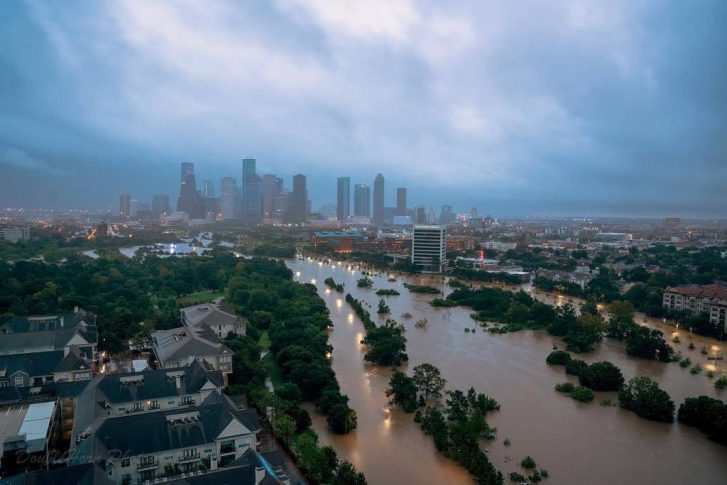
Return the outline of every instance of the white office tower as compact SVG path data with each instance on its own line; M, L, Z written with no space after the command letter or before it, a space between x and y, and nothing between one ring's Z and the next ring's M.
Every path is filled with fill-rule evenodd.
M444 226L432 225L415 225L413 229L412 248L412 262L421 268L422 272L433 273L440 273L446 268L446 234Z

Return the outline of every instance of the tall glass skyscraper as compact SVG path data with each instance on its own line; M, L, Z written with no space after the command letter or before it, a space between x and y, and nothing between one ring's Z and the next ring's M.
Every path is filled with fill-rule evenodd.
M384 221L384 195L385 191L384 186L384 176L380 173L375 176L373 191L373 222L378 225L382 225Z
M253 158L246 158L242 160L242 182L241 186L242 194L242 214L244 223L255 224L259 223L262 215L262 202L260 189L261 181L260 177L256 174L256 160Z
M354 188L354 215L359 216L370 217L371 213L370 188L367 184L356 184Z
M337 181L337 219L341 222L346 221L350 215L350 177L339 177Z
M396 216L407 216L407 189L403 187L399 187L397 189L397 193Z
M293 189L288 201L289 203L288 218L289 222L296 223L301 223L308 219L308 194L306 186L306 176L302 174L298 174L293 177Z

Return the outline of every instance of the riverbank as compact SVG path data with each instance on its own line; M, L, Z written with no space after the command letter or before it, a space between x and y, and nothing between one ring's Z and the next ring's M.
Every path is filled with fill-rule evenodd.
M503 410L493 413L487 421L498 429L497 440L483 444L496 468L506 474L519 468L517 461L530 454L551 473L547 483L686 483L720 483L727 472L727 448L711 442L695 428L647 421L619 408L598 405L606 397L615 401L615 393L598 393L594 402L586 405L563 397L553 391L553 385L566 379L561 368L549 368L544 361L554 344L562 347L561 341L542 332L526 331L494 336L478 328L474 334L463 329L478 327L465 308L434 309L429 303L436 295L413 294L404 288L403 282L435 286L446 294L450 292L440 277L396 275L397 281L390 283L388 274L373 275L373 289L356 288L361 269L349 268L345 263L310 261L306 259L287 262L302 282L314 281L329 309L335 326L329 337L334 348L333 367L352 407L358 412L359 426L354 434L342 437L325 432L325 419L313 412L314 427L324 443L332 443L341 457L352 461L372 483L472 483L465 471L439 455L409 415L388 408L385 392L391 372L363 363L363 327L338 292L325 290L324 279L332 276L357 298L375 307L379 297L374 294L378 288L394 288L402 295L385 297L394 317L407 328L409 368L428 361L441 369L451 388L470 388L487 393L499 401ZM676 365L627 357L622 343L606 339L593 354L578 355L588 362L608 360L620 367L627 379L640 374L657 380L679 405L686 397L704 394L726 400L727 394L718 392L704 374L694 375ZM680 330L682 343L674 346L695 361L701 345L712 340L694 335L695 351L687 351L688 339ZM426 328L415 328L416 320L427 318ZM413 318L399 317L407 311ZM505 437L512 446L504 446Z

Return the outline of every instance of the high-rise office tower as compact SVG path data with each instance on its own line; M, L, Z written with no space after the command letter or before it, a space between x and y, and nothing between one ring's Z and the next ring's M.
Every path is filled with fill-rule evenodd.
M152 201L151 211L154 216L158 216L167 214L170 212L169 195L160 194L158 195L154 195Z
M415 210L415 216L414 220L416 224L426 224L426 210L424 206L417 206Z
M426 225L415 225L413 229L412 248L412 262L421 268L423 272L441 272L446 266L446 234L444 226Z
M397 188L396 209L396 216L407 216L407 189L402 187Z
M354 187L354 216L361 216L370 217L371 213L370 188L367 184L356 184Z
M373 222L378 225L383 225L384 219L384 196L385 192L384 185L384 176L380 173L375 176L373 191Z
M455 219L455 214L453 213L451 205L443 205L441 209L440 216L440 224L450 224L454 223Z
M177 205L177 210L188 214L190 218L195 218L200 217L199 202L199 195L196 188L196 182L194 172L194 163L184 162L181 165L181 178L180 193Z
M242 181L241 185L242 193L242 207L243 221L249 224L259 224L262 213L262 202L260 189L261 181L260 177L256 174L256 160L253 158L246 158L242 160Z
M282 178L277 177L273 174L266 174L262 176L262 217L268 219L273 218L274 206L274 198L283 191L283 182Z
M288 204L289 202L288 218L289 222L296 223L301 223L306 221L308 217L308 192L306 186L306 176L302 174L298 174L293 177L293 189L289 197Z
M337 181L337 219L341 222L346 221L350 215L350 177L339 177Z
M131 214L131 195L127 193L122 193L119 197L119 216L123 218L128 218Z
M215 192L214 185L212 181L208 179L205 179L204 182L203 189L203 193L204 197L209 198L214 198L215 196Z
M238 194L238 188L236 184L236 178L227 176L221 179L220 188L220 192L219 207L222 220L226 220L235 219L238 211L236 210Z

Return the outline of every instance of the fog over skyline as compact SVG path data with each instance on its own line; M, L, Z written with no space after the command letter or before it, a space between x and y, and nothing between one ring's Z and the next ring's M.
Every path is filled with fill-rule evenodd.
M195 162L198 187L206 177L218 183L227 174L240 180L242 157L256 157L259 172L283 176L289 189L293 173L305 173L314 209L335 201L336 176L351 176L351 183L372 183L378 171L386 177L386 206L394 206L396 186L409 187L409 204L439 208L443 204L499 215L727 216L727 1L515 1L511 2L374 0L353 3L319 0L238 1L194 1L0 1L0 207L50 207L53 191L59 208L117 209L119 192L129 192L142 201L162 192L177 202L180 162Z

